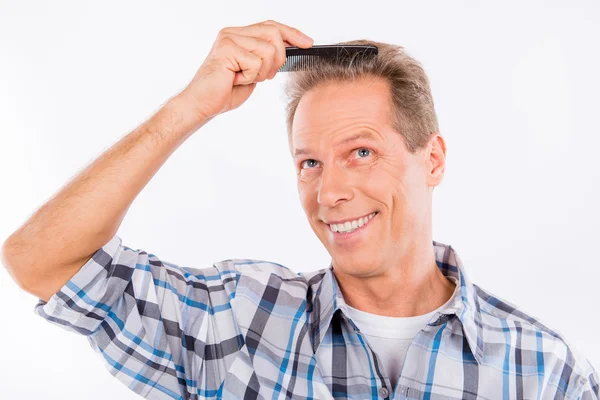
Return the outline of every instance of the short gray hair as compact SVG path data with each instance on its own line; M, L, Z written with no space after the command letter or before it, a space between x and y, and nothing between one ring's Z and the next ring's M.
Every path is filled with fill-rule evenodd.
M378 47L378 55L370 59L359 59L348 62L342 62L334 60L320 60L309 70L291 72L285 86L285 94L288 99L286 110L286 117L288 136L290 138L295 113L302 96L319 85L328 82L352 82L365 77L379 77L388 82L393 105L392 124L404 138L408 150L413 153L427 144L431 133L439 131L438 123L428 78L419 62L406 54L402 46L366 40L355 40L338 43L352 45L372 45Z

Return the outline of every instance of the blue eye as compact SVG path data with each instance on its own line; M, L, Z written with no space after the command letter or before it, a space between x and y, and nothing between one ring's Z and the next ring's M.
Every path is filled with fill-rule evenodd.
M312 159L308 159L308 160L303 161L301 165L301 168L305 163L310 162L315 162L316 165L316 160Z
M358 149L360 155L360 152L364 150L365 151L368 153L365 157L369 155L370 155L370 150L366 148L362 148Z
M310 169L317 166L317 161L313 159L308 159L301 162L300 167L302 169L306 166ZM371 155L371 150L367 148L360 148L354 150L359 152L360 158L365 158ZM314 163L313 165L309 165L308 163Z

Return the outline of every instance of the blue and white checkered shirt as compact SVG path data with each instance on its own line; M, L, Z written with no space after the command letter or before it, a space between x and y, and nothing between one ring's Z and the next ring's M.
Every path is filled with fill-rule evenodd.
M35 309L36 314L64 328L87 336L90 344L101 356L110 373L136 393L148 399L198 399L202 398L257 399L599 399L599 378L590 363L565 342L564 338L508 303L469 282L458 255L451 246L433 241L438 268L457 285L448 307L435 314L410 344L396 387L392 387L380 361L347 313L347 307L330 266L318 271L297 274L276 263L245 259L226 260L201 269L180 266L163 261L153 254L123 246L120 236L115 235L47 303L40 300Z

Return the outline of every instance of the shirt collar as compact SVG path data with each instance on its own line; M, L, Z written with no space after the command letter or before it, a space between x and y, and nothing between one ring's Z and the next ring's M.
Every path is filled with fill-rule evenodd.
M481 363L483 355L483 345L481 315L478 299L473 285L467 277L462 263L458 255L451 246L439 242L433 241L435 259L438 267L443 274L457 284L451 300L446 308L430 322L430 325L437 325L448 319L449 315L455 315L461 323L465 337L472 353L477 362ZM341 291L333 273L333 266L331 262L327 269L322 270L309 281L311 303L308 308L312 315L311 324L311 330L314 352L322 342L334 315L338 310L347 315L346 305Z

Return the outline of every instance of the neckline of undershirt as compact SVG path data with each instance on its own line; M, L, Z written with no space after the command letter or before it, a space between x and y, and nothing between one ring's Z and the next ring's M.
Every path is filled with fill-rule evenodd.
M413 339L415 332L426 326L429 321L434 314L444 309L450 304L454 297L454 295L449 298L447 302L438 308L426 314L409 317L393 317L380 315L366 312L352 307L346 304L351 318L359 328L361 332L367 335L383 338L402 339Z

